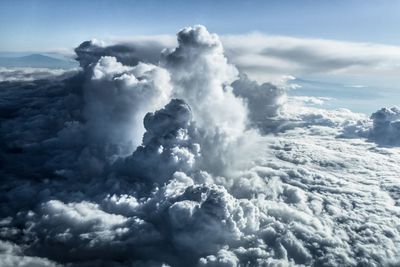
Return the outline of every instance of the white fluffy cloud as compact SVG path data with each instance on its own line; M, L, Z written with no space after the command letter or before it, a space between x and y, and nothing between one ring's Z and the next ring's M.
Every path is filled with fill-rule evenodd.
M223 53L223 48L218 36L215 34L211 34L202 26L196 26L193 28L186 28L178 33L178 46L172 51L164 51L163 56L163 65L171 72L171 76L174 86L174 97L185 99L192 108L194 119L199 126L207 131L218 131L229 136L239 136L245 129L247 112L243 103L242 99L235 97L230 86L231 83L237 79L238 72L235 66L228 63L226 58ZM233 108L229 112L226 108L226 104Z
M85 42L76 50L83 70L67 80L51 79L0 83L0 115L2 122L0 129L0 174L4 177L0 192L2 204L0 208L0 260L3 265L40 266L243 266L393 266L399 265L400 222L398 174L400 164L399 147L379 147L380 140L389 140L391 145L396 145L398 112L396 108L379 110L370 119L345 109L332 111L302 105L305 101L317 104L327 99L288 97L283 89L267 83L260 84L243 75L225 56L223 46L218 36L210 33L201 25L180 30L176 48L163 51L160 60L143 63L152 49L117 46L106 46L93 42Z
M144 131L142 121L144 116L149 112L155 111L167 104L170 98L172 87L170 83L170 75L166 70L150 64L141 63L133 67L123 65L117 61L115 57L105 56L99 59L97 63L88 69L91 75L84 91L85 97L85 105L84 112L87 122L88 131L97 143L109 143L111 146L116 145L119 152L115 153L125 155L131 153L141 142Z
M274 85L270 83L264 83L260 84L255 81L249 79L244 73L240 78L233 83L232 84L234 94L244 99L247 105L249 112L249 119L254 123L262 124L266 118L274 117L278 115L281 108L287 99L286 93L284 89L280 87Z

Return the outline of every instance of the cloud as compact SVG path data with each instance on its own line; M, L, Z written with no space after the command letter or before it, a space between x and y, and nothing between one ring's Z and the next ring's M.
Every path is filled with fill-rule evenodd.
M259 84L255 81L251 80L244 74L239 79L232 83L233 90L234 94L245 99L247 106L249 110L249 118L256 124L262 122L264 119L277 116L281 107L286 101L287 96L285 90L272 84L268 83Z
M373 124L372 128L368 133L369 138L374 141L380 144L387 145L394 145L399 146L400 128L400 109L396 107L390 108L383 108L377 111L371 115L371 117Z
M55 267L59 265L54 262L48 260L44 258L36 257L25 256L23 253L23 249L17 245L9 242L0 241L0 261L3 267L16 267L14 266L22 267Z
M64 69L58 69L36 68L10 68L0 67L0 82L9 81L30 81L44 79L54 79L56 78L61 80L73 75L78 71L73 69L66 70Z
M164 50L157 62L146 61L147 55L115 45L108 46L85 42L77 51L83 69L68 79L50 79L4 82L0 83L0 161L2 178L0 216L0 261L8 265L79 266L318 266L398 265L400 236L399 195L398 177L400 159L397 147L381 147L360 137L358 130L394 141L397 109L382 110L372 115L372 120L346 109L330 110L304 105L311 102L317 104L326 99L288 97L283 88L267 83L258 83L245 76L225 55L221 39L202 26L186 27L178 33L176 47Z
M306 104L317 105L321 106L322 105L326 102L332 100L332 98L326 97L319 97L301 96L294 96L290 98L294 100L294 101L298 101Z
M85 104L84 111L84 115L87 121L88 132L95 141L109 145L107 149L116 150L115 154L119 155L130 154L140 144L144 131L142 121L147 112L154 111L164 106L170 98L172 87L170 83L170 76L167 71L154 65L141 63L133 67L126 66L117 61L115 57L105 56L100 58L95 65L88 67L87 71L90 75L89 80L85 86L84 95Z
M400 48L397 46L369 43L360 43L329 40L266 35L259 33L253 33L242 35L228 35L222 37L222 41L226 50L227 57L240 69L249 74L253 79L266 80L267 79L278 80L280 75L289 74L296 76L319 74L349 74L356 76L361 74L374 73L375 78L377 74L388 77L392 77L398 70L400 59Z
M202 26L197 26L193 28L186 28L178 33L178 46L172 51L164 51L162 64L171 72L172 81L175 87L175 96L184 99L192 107L194 119L200 127L206 130L220 131L230 136L240 135L244 130L246 123L246 110L242 100L236 97L229 86L233 81L237 79L238 71L235 66L229 64L225 55L224 57L222 44L216 34L211 34ZM231 112L226 112L225 105L229 105L233 107ZM211 125L214 127L206 127L206 125Z
M109 45L103 42L93 39L93 40L84 42L75 48L76 60L80 63L81 67L85 67L92 63L97 62L102 56L111 56L116 58L120 62L125 65L133 66L140 62L156 64L160 60L160 51L169 46L173 46L174 42L168 41L173 37L169 37L156 35L151 37L138 37L132 40L127 40L123 41L119 40L111 41Z
M182 29L177 35L178 45L175 49L163 50L161 65L171 73L171 81L174 87L173 96L184 100L191 108L194 120L198 129L196 140L202 148L202 163L205 170L222 175L229 165L233 165L237 158L229 150L246 153L256 141L257 137L253 130L248 129L247 110L244 99L235 95L231 83L238 79L239 72L234 65L230 64L224 54L223 46L217 35L209 33L203 25ZM246 145L242 145L246 138ZM229 111L225 108L229 106Z
M246 73L251 79L256 79L259 83L270 82L281 85L285 76L290 75L298 77L306 75L331 75L336 78L341 77L360 78L358 82L369 83L380 85L387 80L398 82L397 76L400 60L400 47L392 45L352 42L324 39L291 37L271 35L260 33L249 33L251 34L220 35L226 57L242 72ZM95 40L84 43L76 49L81 64L85 59L92 63L104 55L115 56L125 64L135 64L139 61L154 63L159 61L159 52L164 48L173 49L177 44L173 35L150 35L128 38L115 38L107 40L106 44Z
M190 107L182 100L174 99L163 108L153 113L147 113L144 119L144 124L146 131L143 137L143 142L130 157L126 158L122 164L121 171L127 175L131 173L135 173L137 178L148 180L161 184L165 183L176 171L189 172L195 167L196 161L200 156L200 145L194 141L194 137L195 133L192 124L192 113Z

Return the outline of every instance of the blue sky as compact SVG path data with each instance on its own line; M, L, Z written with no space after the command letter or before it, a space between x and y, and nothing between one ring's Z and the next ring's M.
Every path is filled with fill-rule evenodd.
M212 31L221 34L233 34L257 31L264 33L302 37L314 37L332 39L393 44L400 44L398 29L400 22L400 1L390 1L386 0L376 1L369 0L331 1L324 0L320 1L303 0L299 1L236 1L232 0L208 1L180 1L176 0L164 1L139 1L135 0L103 1L76 0L64 1L38 0L0 0L0 34L1 38L0 51L48 50L76 46L83 40L95 37L121 36L172 33L185 26L196 24L204 24Z

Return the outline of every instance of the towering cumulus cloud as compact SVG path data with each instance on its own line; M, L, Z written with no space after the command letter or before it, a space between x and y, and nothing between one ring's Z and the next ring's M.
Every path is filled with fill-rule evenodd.
M195 120L199 126L207 131L219 131L223 134L234 137L240 135L245 130L247 112L242 99L235 97L230 86L231 83L237 79L238 71L234 66L228 63L226 58L223 53L223 47L217 35L208 33L205 27L201 26L197 26L193 28L187 28L178 33L178 47L171 51L164 51L164 64L171 73L171 76L175 86L175 96L186 100L193 110ZM227 105L232 108L226 109Z
M217 35L209 33L204 26L196 26L192 28L185 28L177 34L178 45L174 50L164 50L161 64L170 71L174 89L174 96L186 100L193 112L193 118L198 128L197 135L198 141L202 147L202 168L217 174L223 174L227 165L235 165L232 151L240 151L245 152L250 146L256 135L247 129L248 123L247 117L248 113L244 100L233 93L232 82L238 79L238 71L235 66L229 63L223 52L223 47ZM246 146L242 145L243 139L247 139Z
M347 110L332 111L305 107L287 97L283 89L268 83L259 84L238 71L225 56L223 47L217 34L210 34L203 25L182 29L177 35L177 48L163 50L158 45L138 46L124 44L107 46L92 41L83 43L75 50L83 70L69 78L49 76L41 80L0 82L0 158L2 183L0 190L0 266L304 266L398 266L400 254L400 189L398 178L400 159L398 147L381 147L375 144L397 145L399 111L394 108L381 110L373 114L371 120Z
M123 65L117 61L115 57L103 56L89 70L91 77L85 89L85 101L84 114L87 121L88 132L97 144L106 143L118 146L117 154L124 154L131 153L141 142L144 130L142 121L147 112L156 110L164 106L169 100L172 88L169 82L170 79L168 71L152 65L141 63L133 67Z
M286 100L286 95L284 90L272 84L268 83L264 83L260 85L255 81L250 80L245 74L242 74L241 77L232 84L234 94L242 98L246 101L249 112L249 116L248 119L250 119L252 126L257 125L262 127L266 119L276 117L279 113L282 106Z

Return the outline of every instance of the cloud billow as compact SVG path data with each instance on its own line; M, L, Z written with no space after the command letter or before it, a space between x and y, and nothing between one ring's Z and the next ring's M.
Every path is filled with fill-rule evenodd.
M383 108L377 111L371 115L371 120L372 118L373 125L371 129L368 133L368 137L378 143L386 145L391 145L398 146L400 143L400 109L397 107L393 107L391 108Z

